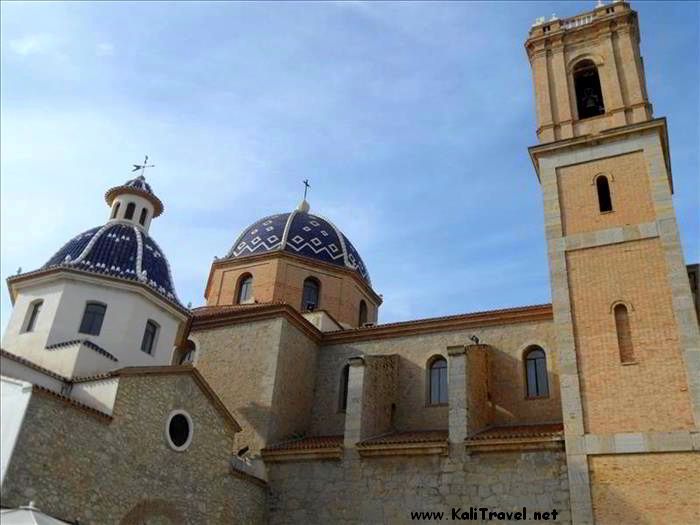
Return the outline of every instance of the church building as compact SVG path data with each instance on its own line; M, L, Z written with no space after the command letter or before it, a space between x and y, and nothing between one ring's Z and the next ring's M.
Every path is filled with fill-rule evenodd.
M341 230L305 199L297 207L255 220L213 261L203 290L206 306L191 309L180 303L167 258L149 232L151 221L164 213L164 205L142 175L106 191L106 222L73 237L39 269L7 278L14 309L2 341L2 446L0 468L3 512L43 512L62 522L86 524L401 523L459 520L476 522L534 520L573 524L700 524L700 333L698 329L698 265L684 262L673 200L673 180L666 118L654 116L646 85L637 14L626 1L617 0L571 18L537 19L524 42L534 81L538 144L528 148L535 175L517 184L539 184L543 197L552 303L381 324L382 297L370 278L371 263Z

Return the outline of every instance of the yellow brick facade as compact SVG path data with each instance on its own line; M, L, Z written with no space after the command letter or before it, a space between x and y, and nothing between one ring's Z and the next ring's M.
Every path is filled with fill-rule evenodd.
M558 170L558 181L563 231L564 235L571 235L605 229L649 222L656 220L647 174L647 167L642 152L634 152L627 154L568 166ZM613 209L609 212L601 213L599 209L598 195L595 178L602 175L608 178Z
M700 493L700 453L635 454L598 456L590 458L590 463L594 514L597 525L620 525L631 524L660 525L688 525L700 523L700 505L698 501Z
M689 429L694 427L687 385L688 381L679 342L678 328L673 312L671 289L668 282L662 246L657 238L574 251L567 254L567 266L574 321L584 414L585 431L595 433L606 433ZM612 307L618 301L624 301L628 306L635 363L627 364L621 362Z

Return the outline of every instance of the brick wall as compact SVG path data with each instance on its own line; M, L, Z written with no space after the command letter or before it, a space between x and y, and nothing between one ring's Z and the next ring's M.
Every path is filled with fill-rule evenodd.
M589 457L591 477L594 515L598 525L612 525L637 523L667 525L673 524L684 525L700 522L700 453L694 452L683 453L610 455Z
M666 275L666 264L661 243L657 238L574 251L567 254L567 264L575 330L575 341L580 374L585 427L587 432L598 433L687 429L693 427L687 379L680 349L677 324L674 317L671 290ZM617 301L629 303L629 319L636 364L623 365L620 360L612 304Z
M560 204L562 212L562 224L565 236L573 234L654 221L656 218L651 198L646 166L642 152L635 152L557 169ZM613 212L600 213L596 185L593 177L602 173L608 177L613 207Z

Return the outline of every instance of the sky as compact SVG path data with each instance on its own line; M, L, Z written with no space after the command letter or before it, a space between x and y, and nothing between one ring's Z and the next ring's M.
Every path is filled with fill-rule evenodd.
M592 8L595 1L571 2L242 3L146 2L2 3L0 29L0 272L2 278L41 267L70 237L108 220L104 191L131 178L130 167L148 154L155 166L146 176L167 208L149 230L170 261L178 293L184 304L204 305L203 291L213 257L225 255L243 228L266 215L294 210L303 195L302 179L310 179L310 210L331 219L351 240L368 266L375 290L384 296L380 323L547 302L551 301L540 189L526 148L537 143L531 73L523 45L532 22L539 16L572 16ZM698 2L631 2L639 13L648 88L655 115L668 117L676 207L686 262L700 261L699 113L700 15ZM2 286L1 327L5 328L12 308L6 286Z

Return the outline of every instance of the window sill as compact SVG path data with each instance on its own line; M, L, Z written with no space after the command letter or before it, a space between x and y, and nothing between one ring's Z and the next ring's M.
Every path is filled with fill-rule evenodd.
M548 394L549 395L537 396L526 396L525 399L527 401L532 401L545 400L550 399L550 395Z
M640 363L636 361L630 361L628 362L621 362L622 367L623 366L628 366L637 365Z
M442 403L430 404L430 403L425 405L425 408L434 408L447 407L450 405L447 403Z

